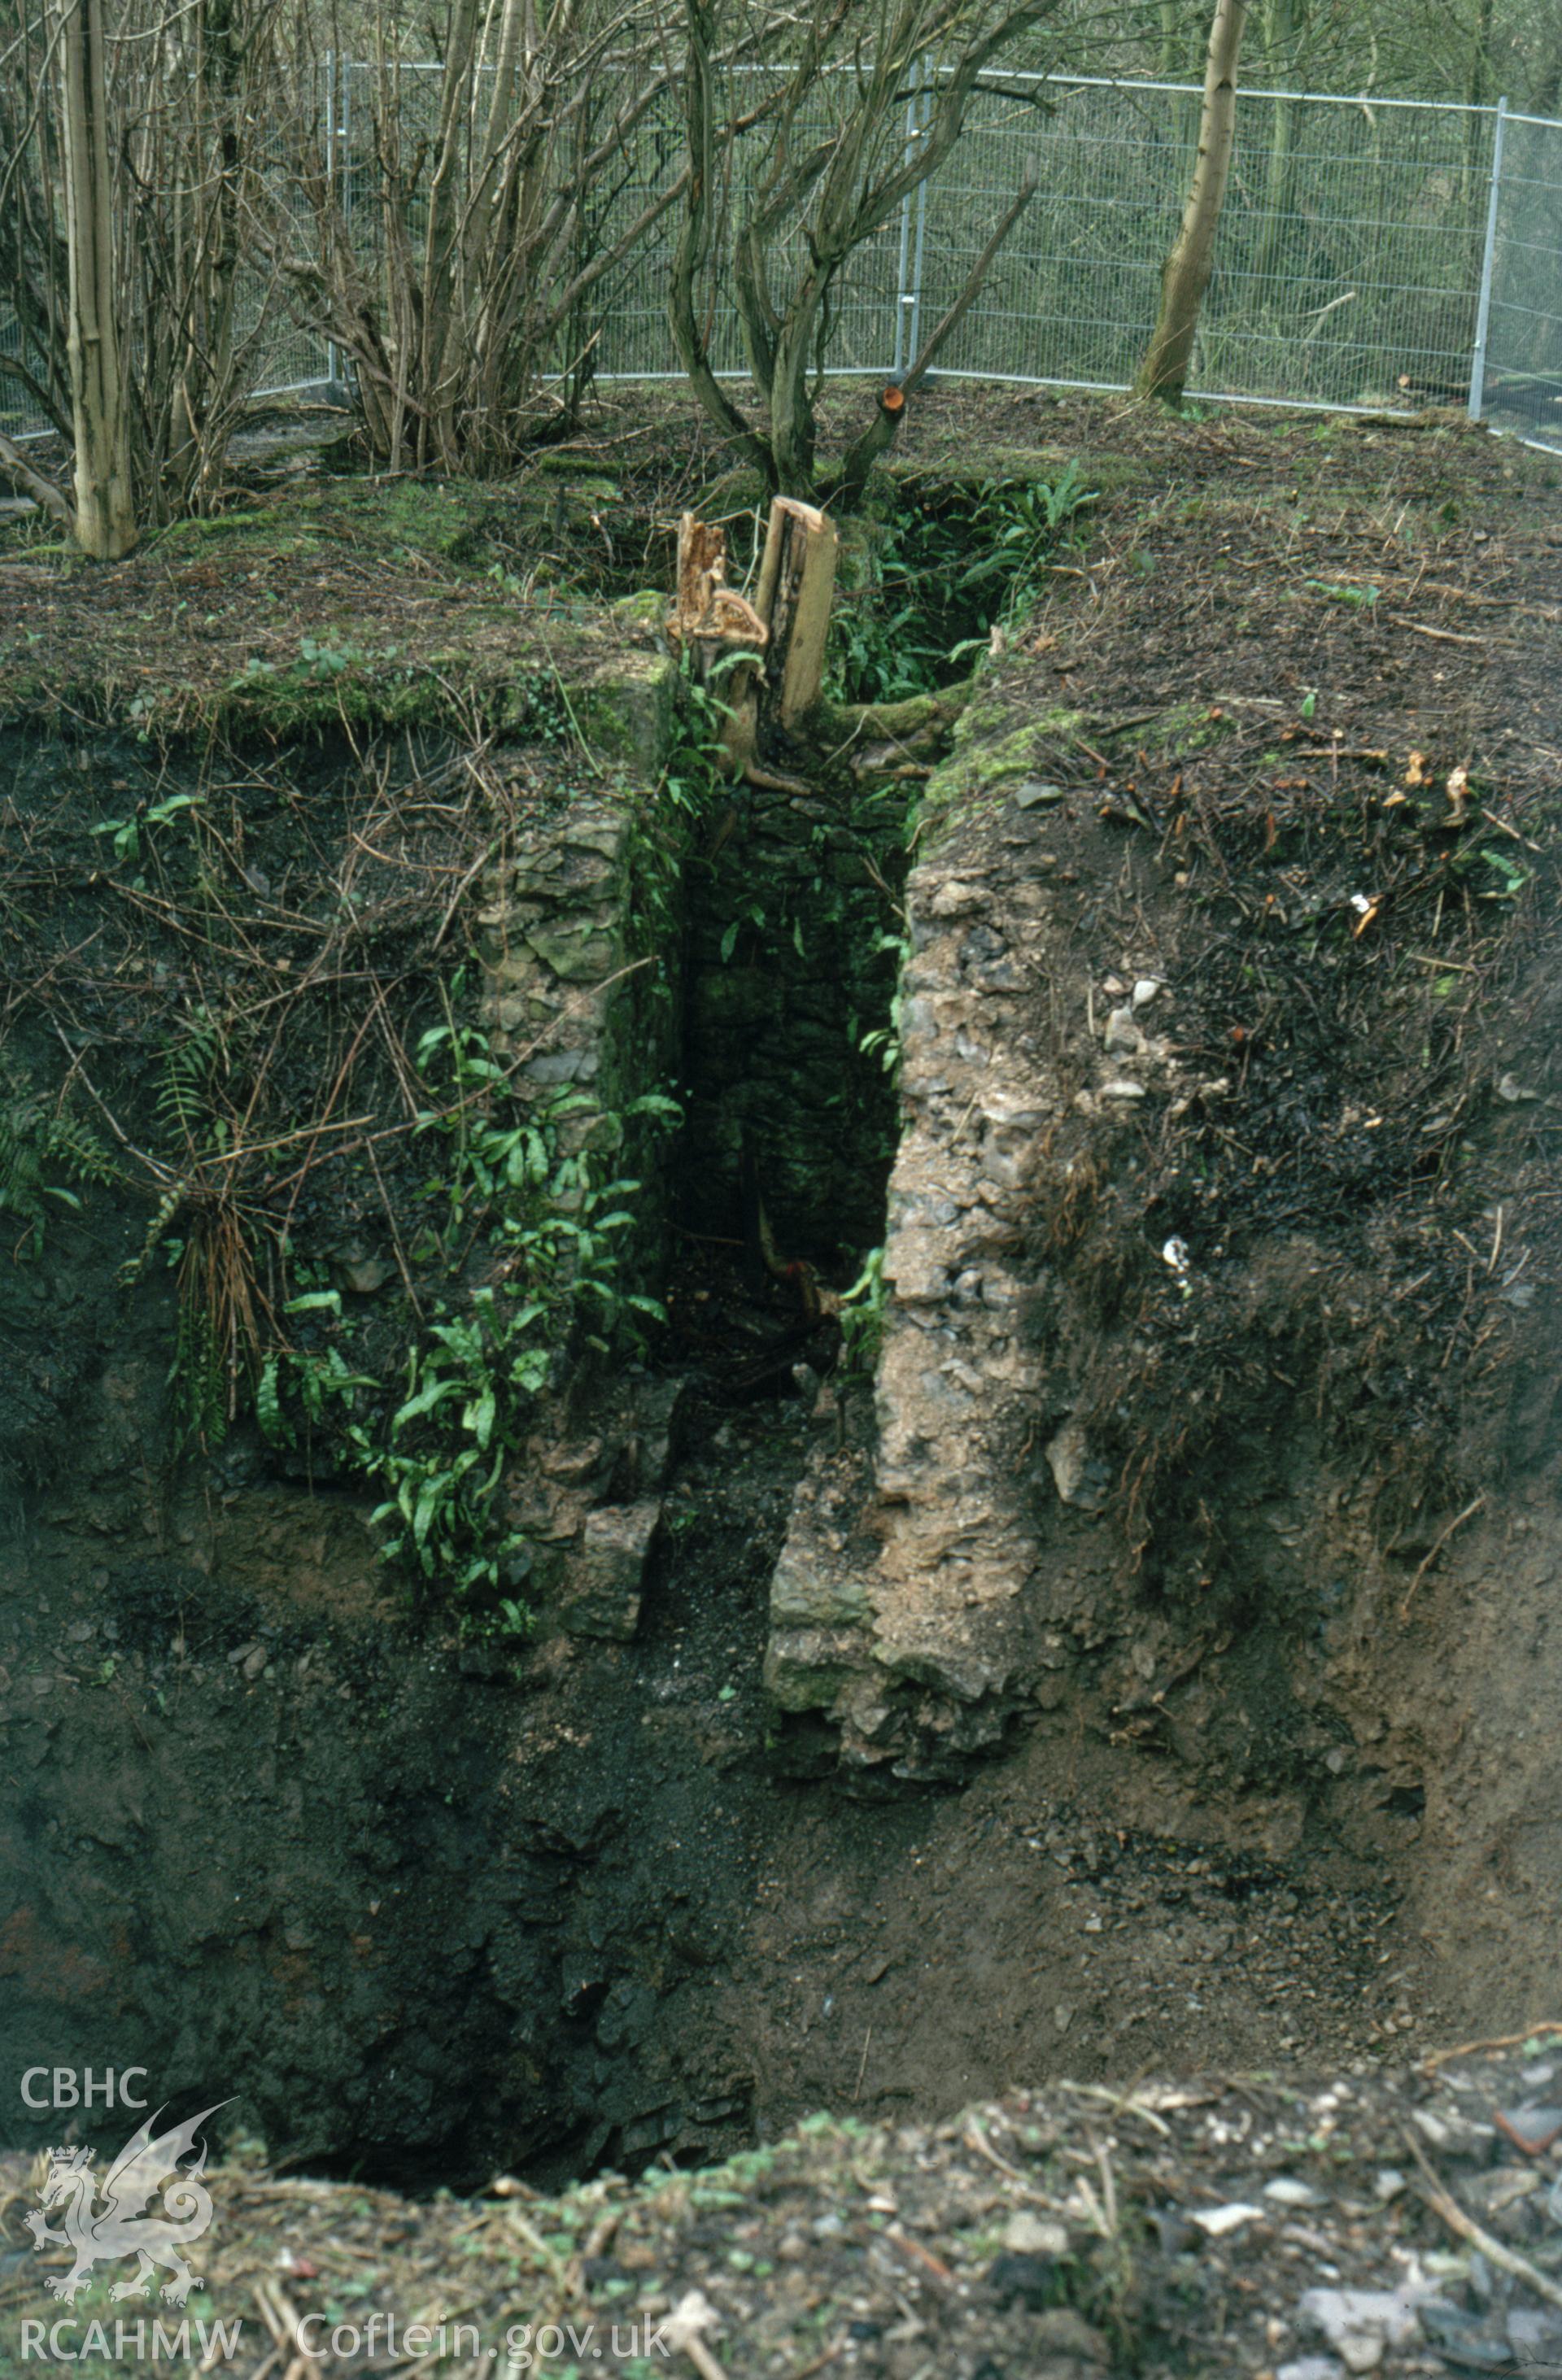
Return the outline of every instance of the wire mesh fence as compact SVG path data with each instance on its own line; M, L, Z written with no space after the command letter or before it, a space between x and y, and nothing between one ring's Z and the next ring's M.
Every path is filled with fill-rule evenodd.
M1242 94L1234 160L1190 387L1199 396L1340 408L1483 404L1474 375L1483 287L1490 289L1483 408L1506 424L1562 442L1562 124L1454 104L1264 91ZM1162 262L1176 233L1196 150L1200 93L1194 86L1014 75L987 78L951 157L854 258L832 324L827 363L837 371L901 370L952 301L1029 162L1038 170L1038 191L938 362L939 373L1120 390L1130 383L1154 322ZM671 252L665 241L637 259L629 288L604 314L597 357L603 377L634 377L675 369L662 301ZM736 311L718 289L710 293L713 353L719 370L740 373L745 364ZM904 136L913 145L927 114L926 95L912 94Z
M1562 450L1562 122L1448 103L1257 91L1240 95L1235 157L1189 388L1198 396L1339 408L1457 404ZM950 157L851 258L834 296L824 360L833 372L903 370L955 297L1029 163L1038 174L1038 191L937 363L939 373L1113 389L1129 384L1154 322L1162 261L1175 235L1196 148L1200 96L1196 86L1013 73L986 76ZM320 131L360 262L372 273L381 235L380 178L397 149L410 156L438 114L440 67L409 63L385 70L339 60L328 66ZM592 353L601 379L677 374L665 306L673 233L667 218L596 291ZM583 237L607 243L678 170L682 153L672 102L638 126L633 148L605 175ZM256 394L279 393L338 378L340 359L283 311L273 288L257 348ZM738 319L728 293L714 280L703 292L714 363L726 374L747 370ZM886 139L913 152L927 122L934 69L925 71ZM39 425L0 374L0 423L15 436ZM17 327L0 319L0 352L18 350ZM739 203L746 168L740 143L730 203Z
M1498 169L1494 177L1486 284L1487 319L1483 387L1478 395L1490 417L1562 452L1562 124L1502 111Z
M43 415L22 383L0 370L0 433L21 439L39 434L43 426ZM41 361L32 344L27 339L15 315L0 300L0 358L11 358L25 365L36 379Z
M1462 401L1468 392L1491 138L1489 118L1470 110L1385 107L1299 95L1253 93L1240 103L1237 147L1190 382L1194 394L1343 406ZM1042 140L989 103L975 136L985 174L1014 176L1020 145L1030 140L1043 169L1043 187L945 363L952 368L1121 386L1130 381L1155 319L1161 263L1175 235L1196 141L1197 95L1181 90L1078 85L1062 90ZM945 262L933 285L939 301L979 237L984 201L968 164L963 189L942 177L929 194L930 244Z

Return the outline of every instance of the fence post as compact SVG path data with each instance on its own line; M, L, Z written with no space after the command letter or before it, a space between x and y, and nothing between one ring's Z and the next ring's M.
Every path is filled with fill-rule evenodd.
M335 50L327 49L324 60L324 114L323 122L324 153L323 163L329 198L335 195L336 137L336 58ZM336 343L328 335L325 346L326 378L328 384L335 386L339 377L340 358Z
M1495 115L1489 197L1479 291L1468 411L1470 420L1481 421L1483 413L1488 337L1507 103L1506 94L1498 99Z
M909 189L903 199L900 212L896 312L892 371L897 377L912 360L907 346L908 314L916 302L907 281L911 261L911 231L914 191ZM920 55L912 67L911 89L907 106L904 162L910 164L919 139L918 111L923 63Z
M925 246L928 177L924 176L915 188L916 225L909 285L906 304L902 310L906 317L906 351L905 363L907 370L915 362L920 347L920 321ZM918 90L925 89L926 74L924 59ZM919 106L919 122L922 112Z

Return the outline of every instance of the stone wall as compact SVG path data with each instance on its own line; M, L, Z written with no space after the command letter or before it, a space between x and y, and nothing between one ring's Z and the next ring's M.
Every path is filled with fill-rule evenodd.
M1058 851L1061 789L1051 780L1073 722L1060 713L1019 724L1001 694L990 694L961 719L953 753L931 780L906 901L911 944L900 983L901 1133L889 1185L884 1342L874 1381L873 1441L848 1463L825 1444L799 1487L772 1593L766 1682L783 1711L827 1717L848 1765L933 1775L996 1740L1018 1710L1060 1701L1077 1654L1115 1606L1094 1458L1070 1418L1076 1386L1066 1354L1047 1352L1055 1289L1043 1230L1077 1143L1079 1161L1107 1163L1138 1098L1170 1087L1176 1061L1148 1032L1135 1034L1137 1091L1124 1092L1125 1060L1093 988L1100 964L1083 930L1074 873Z
M604 1178L613 1172L636 1182L635 1224L621 1251L637 1285L653 1291L664 1274L674 1141L653 1116L625 1114L646 1095L672 1096L677 1087L681 1039L681 991L677 946L651 947L656 919L677 917L678 884L643 830L650 795L643 785L576 795L564 812L536 828L488 879L481 916L484 1014L499 1047L519 1061L516 1084L540 1112L561 1109L553 1130L566 1154L590 1148Z
M623 1287L655 1296L665 1283L678 1143L667 1119L636 1106L677 1092L684 1026L681 963L684 853L676 822L658 811L653 795L671 741L673 670L666 661L628 655L621 684L605 675L592 689L582 722L589 748L616 748L623 763L539 820L487 875L480 915L484 1015L498 1046L519 1062L515 1081L539 1114L553 1114L554 1143L563 1155L587 1154L599 1184L616 1178L636 1186L613 1202L635 1220L614 1242ZM510 1519L536 1551L527 1590L570 1633L613 1638L633 1636L670 1456L673 1388L629 1366L608 1382L578 1378L568 1415L547 1414L506 1484Z
M835 1458L824 1453L800 1486L773 1591L767 1683L783 1709L824 1711L841 1730L843 1756L868 1765L907 1755L909 1736L968 1751L998 1731L1013 1680L1044 1655L1023 1590L1036 1557L1015 1422L1040 1385L1022 1322L1031 1283L1019 1254L1035 1149L1059 1103L1060 1087L1024 1030L1019 1010L1051 914L1045 884L1017 866L999 888L988 862L964 864L959 829L938 813L969 788L973 735L968 724L954 757L928 788L933 830L905 890L912 942L900 986L902 1131L890 1184L885 1272L890 1293L874 1392L877 1428L871 1475L842 1497ZM1014 854L1031 854L1038 822L1017 811ZM868 1537L842 1526L848 1509L865 1499Z

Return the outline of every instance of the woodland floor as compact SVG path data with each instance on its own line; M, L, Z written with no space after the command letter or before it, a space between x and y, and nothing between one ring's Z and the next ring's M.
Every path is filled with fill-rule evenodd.
M263 720L267 684L333 647L343 662L313 666L345 691L448 661L454 677L480 684L509 658L518 627L531 645L568 633L604 596L669 584L678 514L722 485L725 459L714 432L666 389L607 390L585 427L504 484L361 477L330 415L318 427L335 468L323 473L287 416L238 443L230 495L209 519L176 523L111 570L83 563L33 519L0 526L0 693L68 714L73 699L125 718L137 698L165 717L215 711L226 698ZM1134 707L1183 695L1174 641L1233 609L1239 614L1233 662L1256 655L1312 580L1356 592L1318 601L1310 644L1320 689L1347 696L1367 690L1391 612L1482 648L1498 702L1523 670L1521 644L1495 633L1517 604L1556 599L1556 508L1521 516L1523 491L1562 485L1562 462L1472 431L1456 416L1299 417L1252 409L1169 424L1126 401L945 383L918 399L890 465L909 484L1058 473L1073 459L1089 484L1134 490L1133 527L1092 565L1089 597L1097 632L1073 652L1104 705L1122 688ZM1105 567L1155 577L1137 596L1134 635L1114 640ZM848 430L864 399L832 393L824 418ZM1432 480L1447 483L1442 514L1427 539L1422 510ZM1217 505L1229 542L1211 541L1201 496ZM1410 645L1430 684L1449 656ZM1416 514L1413 541L1395 525L1399 511ZM1461 690L1472 723L1480 703Z
M199 2358L201 2324L231 2325L201 2364L236 2374L482 2369L638 2379L697 2372L702 2380L803 2380L826 2370L877 2380L1342 2380L1348 2374L1555 2373L1562 2369L1562 2194L1557 2026L1513 2042L1468 2046L1413 2070L1303 2082L1214 2074L1104 2089L1063 2083L970 2108L949 2123L894 2127L820 2115L779 2141L695 2174L659 2170L636 2185L608 2177L550 2199L505 2176L476 2199L407 2200L349 2185L272 2177L253 2155L233 2159L210 2177L215 2214L202 2251L203 2284L168 2327L187 2318ZM36 2290L37 2267L22 2245L0 2265L0 2369L17 2373L46 2352L35 2325L62 2318ZM63 2346L91 2362L93 2322L108 2343L148 2307L111 2303L100 2276L64 2319ZM0 2224L16 2240L44 2166L0 2157Z

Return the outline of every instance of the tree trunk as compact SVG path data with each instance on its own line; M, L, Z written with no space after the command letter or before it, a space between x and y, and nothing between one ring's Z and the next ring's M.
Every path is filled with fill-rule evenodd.
M461 435L456 397L459 379L455 359L463 331L449 269L458 233L461 199L460 162L480 29L478 0L458 0L449 21L440 88L440 114L434 142L435 165L429 189L418 326L426 365L426 401L419 420L415 459L421 467L434 461L446 469L460 469Z
M716 36L713 11L707 0L685 0L686 46L683 99L689 166L685 186L685 217L675 249L668 292L668 317L678 355L700 405L746 458L763 471L774 491L775 468L770 444L754 431L718 379L710 360L706 325L702 322L699 284L712 248L718 188L715 124L714 118L713 56Z
M769 631L764 671L772 712L785 733L794 733L821 699L838 545L835 525L816 508L784 495L773 500L756 599L756 611Z
M1263 218L1251 268L1255 280L1267 279L1283 270L1288 259L1287 232L1293 191L1292 156L1295 138L1295 104L1289 98L1275 99L1264 188ZM1297 73L1300 16L1299 0L1268 0L1264 27L1269 79L1289 82ZM1255 292L1263 304L1266 293Z
M1208 49L1197 161L1181 226L1164 272L1159 317L1135 385L1135 394L1180 404L1188 376L1201 307L1211 275L1215 235L1224 200L1233 145L1237 68L1248 0L1216 0Z
M174 382L166 457L152 497L157 517L183 508L214 486L226 443L226 427L233 402L236 297L239 252L239 195L243 167L240 38L234 0L199 0L192 18L194 61L189 146L195 169L175 167L183 184L174 201L174 218L187 243L182 273L188 310L177 334L180 348ZM180 67L170 58L170 87Z
M758 735L761 658L769 640L769 627L748 601L726 586L726 549L725 529L686 512L681 517L677 551L677 584L675 608L665 625L675 654L691 656L699 683L714 690L724 714L719 742L725 766L733 773L744 773L753 765Z
M96 559L116 560L132 550L138 536L131 479L127 397L116 315L110 140L107 112L103 0L65 0L59 23L63 153L69 278L68 356L74 431L75 536L80 547Z
M770 396L771 446L776 492L807 503L814 494L815 423L814 402L809 387L818 310L811 275L807 278L776 344Z

